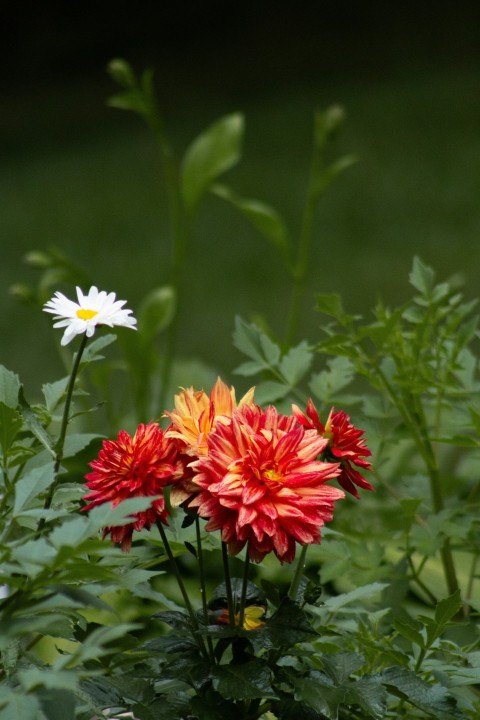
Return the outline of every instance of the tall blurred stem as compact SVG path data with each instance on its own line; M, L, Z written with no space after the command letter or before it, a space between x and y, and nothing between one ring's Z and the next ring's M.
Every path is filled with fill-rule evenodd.
M171 237L171 274L170 281L174 290L176 310L167 331L167 345L161 372L161 382L158 403L159 408L163 408L171 374L176 348L178 329L179 306L182 295L181 289L186 258L188 227L184 214L181 200L178 173L173 150L166 133L160 112L154 104L145 118L158 145L163 162L164 174L167 196Z
M296 260L293 269L293 286L287 320L285 342L288 346L294 343L299 327L305 297L315 218L315 213L318 200L318 194L315 181L321 169L321 154L319 148L315 148L313 155L308 188Z
M331 106L324 112L316 112L314 120L314 141L306 199L296 257L293 262L291 268L293 283L291 299L287 319L285 338L286 345L292 345L296 339L299 327L306 291L315 222L315 215L318 203L326 189L336 176L355 161L354 157L348 156L341 157L330 164L325 164L325 153L327 146L333 135L345 118L343 108L336 106Z

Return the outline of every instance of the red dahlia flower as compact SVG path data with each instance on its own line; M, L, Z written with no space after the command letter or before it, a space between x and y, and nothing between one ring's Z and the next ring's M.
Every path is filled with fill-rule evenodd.
M299 423L306 428L315 428L319 434L329 442L324 456L340 461L341 471L337 479L340 485L347 491L358 498L359 494L355 486L368 490L374 490L373 486L361 475L354 465L368 471L372 470L371 463L363 458L371 456L371 452L365 445L364 431L356 428L350 421L350 417L343 411L334 412L334 408L332 408L324 426L321 422L318 413L311 398L308 402L305 415L296 405L292 406L293 413Z
M85 476L87 486L92 491L83 498L89 502L84 511L109 501L114 507L127 498L145 497L162 495L163 488L181 475L182 467L177 458L177 451L173 443L166 438L164 432L157 424L152 422L146 425L140 424L132 438L125 430L119 432L117 441L104 440L98 458L90 463L93 471ZM112 541L120 544L124 552L130 549L134 530L149 529L158 519L166 524L168 512L163 496L153 501L151 507L132 516L132 524L104 528L104 536L111 534Z
M316 431L305 428L298 424L295 418L282 415L272 406L263 411L257 406L245 405L233 412L230 423L218 423L208 438L208 455L201 457L190 465L195 472L194 481L201 489L190 505L197 507L200 516L208 519L206 526L207 531L221 530L222 540L228 544L230 554L236 554L248 543L249 558L258 563L272 550L282 562L293 562L297 542L303 545L320 542L320 527L332 519L334 503L345 495L342 491L325 483L339 474L339 463L321 462L316 459L328 443Z

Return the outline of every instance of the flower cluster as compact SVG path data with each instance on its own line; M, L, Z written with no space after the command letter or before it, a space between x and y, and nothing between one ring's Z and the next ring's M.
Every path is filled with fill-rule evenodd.
M246 546L250 560L260 563L267 554L274 553L282 563L294 561L297 546L321 542L321 527L332 519L335 503L346 496L344 491L329 482L337 481L343 489L358 497L357 487L373 489L356 468L369 471L372 465L364 458L370 455L361 431L354 427L345 413L332 410L325 424L321 423L317 410L310 399L305 414L295 405L290 416L282 414L273 406L263 409L254 402L254 389L249 390L237 404L234 390L219 378L209 395L192 387L184 389L175 397L175 408L164 415L171 423L164 431L157 422L139 426L132 438L125 430L120 432L116 441L104 441L98 458L91 463L92 471L86 477L90 493L84 497L89 502L85 509L108 501L115 505L126 498L144 496L157 496L148 510L134 514L131 524L106 528L104 532L128 551L134 530L149 529L155 522L168 523L168 511L164 495L165 487L169 487L170 504L206 520L205 530L219 532L230 553L235 556Z

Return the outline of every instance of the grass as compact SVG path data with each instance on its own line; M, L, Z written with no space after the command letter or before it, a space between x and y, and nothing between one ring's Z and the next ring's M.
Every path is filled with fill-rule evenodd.
M281 211L295 236L298 231L308 170L313 111L339 101L348 113L334 152L355 154L359 159L327 192L320 208L302 334L314 341L320 321L313 310L315 292L340 292L348 309L366 314L380 295L389 303L399 303L408 294L407 277L415 253L436 269L440 277L458 273L464 277L466 295L476 295L479 261L480 97L477 91L480 67L450 65L444 67L408 69L388 78L366 76L353 83L352 76L270 88L264 93L201 97L202 88L180 92L177 104L167 108L166 117L173 142L180 152L208 123L233 110L245 111L247 129L243 162L224 178L241 194L268 202ZM56 379L61 371L57 342L48 317L14 299L7 290L13 282L36 282L39 274L21 261L27 251L57 246L84 268L95 285L118 292L134 309L147 291L166 282L169 248L165 200L156 150L147 131L137 119L104 107L104 100L113 89L107 84L79 86L54 90L45 98L38 96L11 111L24 121L6 136L9 152L0 169L0 224L4 250L0 275L3 295L0 325L2 344L1 363L18 372L32 393L39 383ZM274 331L281 335L289 297L289 280L274 252L238 214L212 196L202 208L189 254L187 307L183 317L180 350L182 357L198 357L229 379L233 368L242 360L230 343L234 316L263 315Z

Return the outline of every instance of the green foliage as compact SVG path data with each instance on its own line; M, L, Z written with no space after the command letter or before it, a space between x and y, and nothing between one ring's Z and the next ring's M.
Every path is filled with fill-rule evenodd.
M299 239L296 243L281 214L261 201L241 196L217 180L241 159L245 119L238 113L223 117L198 135L179 158L175 157L164 128L150 70L137 77L125 60L114 60L108 69L122 91L109 100L112 106L135 112L147 123L159 147L168 187L173 256L169 284L147 290L138 310L138 332L120 336L121 359L102 355L117 336L105 333L77 349L71 374L42 386L42 402L29 403L18 374L0 366L0 585L0 720L84 720L131 711L138 720L220 719L247 720L357 720L390 718L475 720L480 710L480 635L478 623L480 392L476 303L465 301L454 282L436 283L434 271L415 257L410 277L414 297L392 310L379 301L370 320L346 312L338 295L318 295L321 338L296 340L318 201L333 179L354 161L350 156L330 161L327 156L330 140L343 121L343 111L337 106L315 114L311 169ZM237 316L232 341L246 359L236 370L242 378L256 378L255 402L289 408L315 398L323 424L332 408L344 408L365 428L374 468L368 475L376 489L357 500L346 499L330 529L322 529L322 542L301 555L294 575L268 557L255 569L236 557L244 578L226 578L227 561L219 540L196 519L173 509L169 528L139 532L129 554L103 539L104 529L131 524L133 514L146 510L156 497L136 498L83 511L84 477L104 432L97 410L105 400L111 432L160 415L180 367L189 376L211 376L200 363L179 361L174 352L178 307L185 295L183 276L193 222L208 191L240 211L279 254L292 281L292 302L284 340ZM23 288L23 297L41 304L59 283L79 282L80 270L56 250L31 253L28 261L43 273L35 290ZM265 614L254 629L239 626L251 607ZM122 372L122 382L111 389L111 376Z

